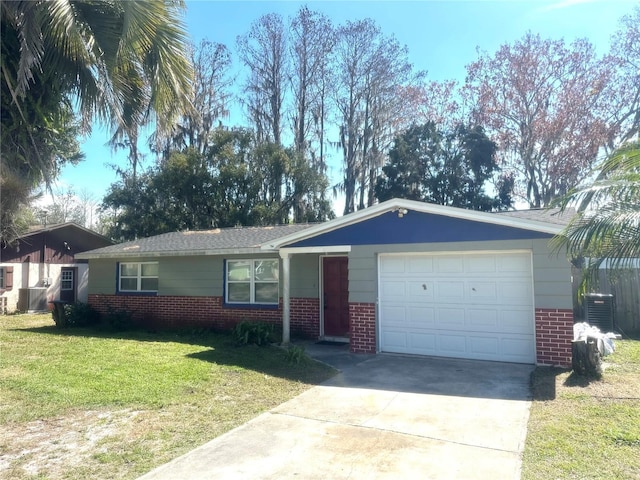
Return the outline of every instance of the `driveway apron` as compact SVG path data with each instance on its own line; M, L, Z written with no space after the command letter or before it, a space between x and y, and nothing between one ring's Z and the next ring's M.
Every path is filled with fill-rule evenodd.
M305 344L308 354L339 369L340 373L333 378L185 455L144 475L143 480L208 479L387 479L410 478L441 479L519 479L530 404L529 379L533 366L492 362L392 355L352 355L344 346L322 346Z

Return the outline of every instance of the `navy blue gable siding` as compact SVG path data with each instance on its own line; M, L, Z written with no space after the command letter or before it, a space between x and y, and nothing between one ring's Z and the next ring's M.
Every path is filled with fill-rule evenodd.
M532 239L545 238L552 238L552 234L450 217L439 215L410 211L399 219L397 212L388 212L379 216L301 241L287 246L292 247L300 247L342 245L395 244L453 242Z

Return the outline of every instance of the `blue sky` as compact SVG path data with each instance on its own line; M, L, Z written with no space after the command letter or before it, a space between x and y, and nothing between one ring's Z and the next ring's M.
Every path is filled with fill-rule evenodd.
M588 38L601 54L608 50L610 36L618 27L619 18L633 10L638 1L624 0L493 1L487 0L464 1L452 0L428 1L344 1L332 0L309 2L285 1L219 1L199 0L187 2L186 24L192 40L198 42L204 38L227 45L235 53L236 37L247 32L252 22L265 13L279 13L286 18L294 15L301 5L307 4L310 9L323 12L336 24L367 18L374 19L386 35L394 35L401 44L407 45L410 59L416 70L428 70L428 79L435 80L456 79L464 82L465 66L477 58L476 48L493 54L500 45L518 40L529 30L544 37L569 41L579 38ZM126 165L126 152L114 153L105 145L109 137L105 129L94 126L93 134L81 144L87 159L76 166L65 166L57 182L58 189L73 188L76 193L85 190L92 193L96 201L100 201L111 183L117 181L117 176L109 164ZM232 119L243 119L241 111L232 112ZM234 72L242 71L238 61L234 58ZM149 155L142 167L148 167L154 163ZM334 175L339 174L340 164L333 165Z

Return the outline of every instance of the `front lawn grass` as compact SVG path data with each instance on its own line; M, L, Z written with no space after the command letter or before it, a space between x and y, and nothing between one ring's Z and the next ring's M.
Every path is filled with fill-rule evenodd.
M328 378L336 372L328 367L310 360L295 365L286 361L286 352L276 347L236 346L229 335L207 332L175 332L153 333L138 331L116 334L88 329L59 330L53 324L51 315L0 316L0 479L31 479L134 478L237 426Z
M542 479L640 479L640 340L617 340L615 353L605 358L605 369L602 378L598 380L575 375L571 371L538 367L532 377L533 399L523 460L523 480Z

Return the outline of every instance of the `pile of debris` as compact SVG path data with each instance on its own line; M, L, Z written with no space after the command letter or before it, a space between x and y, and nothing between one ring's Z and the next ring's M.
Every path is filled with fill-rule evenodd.
M604 333L597 327L589 325L588 323L583 322L574 324L574 337L572 345L572 368L577 374L599 377L602 373L602 358L609 355L615 351L614 339L620 339L620 335L612 332Z

